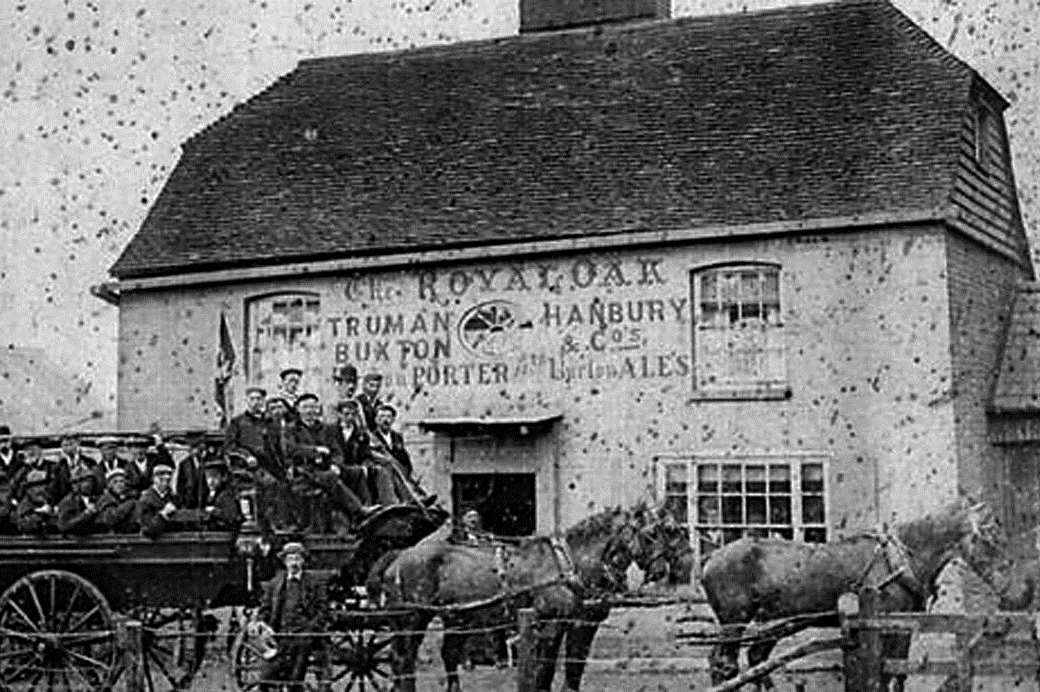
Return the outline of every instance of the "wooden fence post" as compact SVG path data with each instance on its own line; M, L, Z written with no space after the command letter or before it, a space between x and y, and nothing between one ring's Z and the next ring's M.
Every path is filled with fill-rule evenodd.
M116 641L122 656L122 663L124 670L126 692L143 692L147 689L143 661L142 623L138 620L127 618L117 618L116 623Z
M535 611L529 608L519 609L517 617L518 630L517 653L517 692L533 692L535 688L536 659L535 661L536 647Z
M839 599L839 615L842 625L842 633L848 640L845 647L843 664L845 681L845 691L850 692L876 692L881 690L883 660L881 648L881 633L875 628L862 626L864 620L868 621L877 614L878 592L874 589L862 589L858 595L846 594Z

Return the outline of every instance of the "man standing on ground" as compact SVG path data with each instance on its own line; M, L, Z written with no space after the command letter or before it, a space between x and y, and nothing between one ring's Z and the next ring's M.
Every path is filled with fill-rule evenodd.
M305 570L306 551L302 543L290 542L278 553L284 565L265 586L263 598L258 615L260 621L284 636L279 636L277 642L278 653L262 665L260 689L267 691L279 690L286 685L295 690L305 677L309 657L312 650L321 649L324 645L322 637L292 636L299 633L324 632L328 612L325 584L314 574ZM247 629L247 635L256 636L260 629L260 623L251 623Z

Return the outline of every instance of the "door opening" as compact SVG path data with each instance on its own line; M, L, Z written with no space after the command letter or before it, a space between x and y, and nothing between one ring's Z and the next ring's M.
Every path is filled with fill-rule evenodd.
M474 509L481 514L484 530L498 535L517 536L534 534L536 527L536 477L534 473L466 473L452 475L452 505L455 519L459 520L467 510Z

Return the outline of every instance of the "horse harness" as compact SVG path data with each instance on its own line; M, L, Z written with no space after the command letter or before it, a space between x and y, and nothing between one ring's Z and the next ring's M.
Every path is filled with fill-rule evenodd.
M855 585L856 589L866 586L882 591L895 582L916 599L925 600L928 595L927 589L914 570L912 552L896 535L886 532L867 534L876 541L875 549ZM883 558L889 575L877 584L866 585L865 582L875 564Z

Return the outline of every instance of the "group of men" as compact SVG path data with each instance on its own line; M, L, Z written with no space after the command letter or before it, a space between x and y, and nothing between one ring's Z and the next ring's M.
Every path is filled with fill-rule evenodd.
M67 435L61 439L60 455L55 459L46 458L39 443L31 440L16 450L10 428L0 424L0 533L80 535L103 532L131 533L139 531L154 537L173 527L180 519L174 512L179 509L193 509L196 527L230 530L241 524L243 517L229 477L229 467L224 459L211 459L198 466L201 472L195 474L181 473L175 490L172 481L176 466L160 435L155 435L150 444L129 447L129 458L118 456L119 441L113 437L102 437L97 442L101 457L97 459L83 453L76 435ZM193 450L183 468L191 467L191 458L200 458L202 437L193 440Z
M253 470L259 492L260 527L307 533L324 533L355 525L380 507L407 502L427 506L436 502L436 496L426 494L414 479L411 459L400 433L393 429L397 414L394 407L380 398L383 378L378 372L364 375L359 392L357 368L347 365L334 369L338 400L330 407L329 420L323 419L322 403L316 394L301 391L302 370L290 367L280 372L281 389L271 396L260 386L246 389L246 410L231 420L225 431L223 451L226 456L243 460L246 467Z

